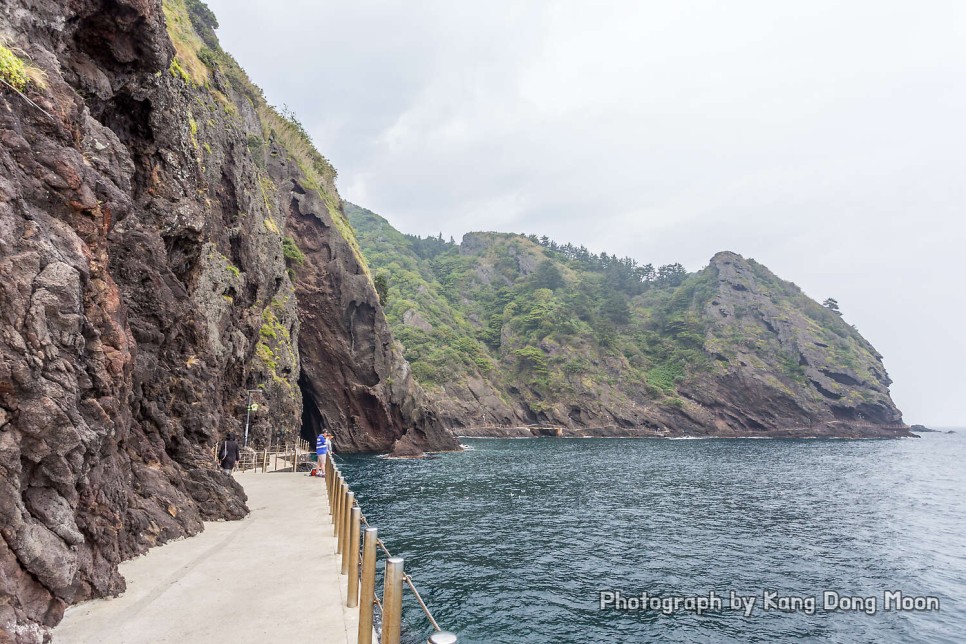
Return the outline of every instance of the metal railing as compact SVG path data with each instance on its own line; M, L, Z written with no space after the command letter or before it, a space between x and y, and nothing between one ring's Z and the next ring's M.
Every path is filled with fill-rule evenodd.
M260 471L265 472L289 469L291 467L296 472L300 463L308 463L315 460L315 452L307 441L301 440L297 441L271 445L263 449L241 448L240 453L240 458L236 466L239 471ZM212 451L213 458L217 460L216 456L218 445Z
M412 579L404 570L404 558L393 555L378 537L378 529L367 522L330 451L325 461L325 482L334 534L337 538L336 553L342 555L341 574L348 576L346 605L350 608L359 607L358 644L372 644L374 629L374 607L378 606L382 614L380 644L400 644L402 601L404 585L408 585L435 632L428 638L428 644L456 644L458 640L455 634L442 630L418 592ZM383 595L381 602L376 593L376 562L378 548L386 553ZM362 537L360 545L360 531L363 526Z

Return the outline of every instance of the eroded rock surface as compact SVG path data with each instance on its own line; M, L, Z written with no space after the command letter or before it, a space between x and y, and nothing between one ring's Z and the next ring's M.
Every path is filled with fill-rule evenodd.
M0 37L45 76L24 91L32 103L3 86L0 98L0 641L41 642L70 603L124 590L116 565L160 542L200 532L205 520L240 518L247 513L242 487L214 468L213 450L228 431L242 432L248 388L260 409L252 418L251 441L255 448L296 438L303 425L303 389L313 392L321 414L338 427L343 449L413 450L456 446L426 409L395 349L364 270L352 261L341 233L326 222L317 192L298 187L303 175L266 121L261 93L217 66L186 69L174 61L175 49L166 29L165 13L194 41L183 2L152 0L11 0L0 5ZM289 233L307 248L304 269L287 265L282 242Z

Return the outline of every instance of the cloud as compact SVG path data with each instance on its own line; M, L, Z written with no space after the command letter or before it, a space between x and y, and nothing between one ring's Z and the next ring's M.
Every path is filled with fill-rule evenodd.
M966 314L962 285L966 159L966 109L966 6L958 2L646 2L531 2L500 0L484 3L370 1L351 3L211 0L222 26L218 34L273 102L292 106L339 171L342 195L382 214L407 233L455 235L478 229L532 232L655 263L678 261L695 270L721 248L755 257L817 298L838 297L847 316L885 354L898 403L910 420L966 424L966 406L959 394L966 386L966 347L952 325Z

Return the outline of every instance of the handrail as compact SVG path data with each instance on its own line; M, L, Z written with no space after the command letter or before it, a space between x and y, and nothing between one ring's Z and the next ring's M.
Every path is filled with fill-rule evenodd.
M413 582L411 575L406 574L403 579L410 587L418 602L422 608L427 618L437 632L442 630L421 597ZM388 559L393 556L380 538L375 542L385 553ZM371 527L366 519L363 515L360 521L367 527ZM359 507L357 501L353 507Z
M435 632L428 642L454 643L458 640L454 634L442 630L418 591L411 576L403 571L403 558L393 556L382 540L377 537L377 531L367 520L344 479L337 464L335 455L330 451L325 460L326 489L338 544L337 553L342 555L342 574L349 574L349 591L347 607L360 606L359 643L370 644L372 637L372 608L377 605L383 618L381 644L398 644L400 619L399 595L402 591L402 585L408 585L422 610ZM377 547L385 553L388 567L392 564L392 575L386 575L384 592L386 596L381 603L375 592L375 551ZM360 586L360 568L363 579L361 585L364 593L372 589L372 596L358 601L357 590ZM366 527L365 542L360 544L359 524Z
M411 575L406 574L403 579L409 586L423 610L426 616L436 631L442 631L442 630L434 618L415 587L413 583Z

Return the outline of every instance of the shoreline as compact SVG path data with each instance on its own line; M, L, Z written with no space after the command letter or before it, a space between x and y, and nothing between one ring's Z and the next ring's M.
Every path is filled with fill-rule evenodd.
M644 428L599 427L585 428L575 428L544 426L484 427L467 427L450 430L458 438L526 439L543 438L578 439L589 438L619 438L685 440L724 439L843 439L847 440L921 438L907 426L901 427L829 423L811 427L777 429L768 431L696 433Z

